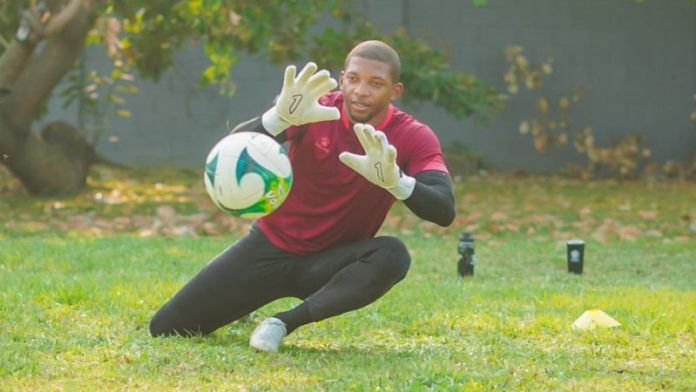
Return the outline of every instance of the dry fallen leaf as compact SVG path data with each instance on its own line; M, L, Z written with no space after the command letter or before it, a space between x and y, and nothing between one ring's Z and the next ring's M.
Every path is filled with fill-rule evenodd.
M166 222L171 222L175 219L176 215L176 211L175 210L172 206L168 205L164 205L159 207L156 209L157 216L159 217Z
M499 212L496 212L491 215L491 219L498 222L507 220L508 219L507 215L503 212L497 211Z
M625 226L621 226L616 229L617 234L618 234L620 239L625 240L636 240L641 235L642 231L637 227L633 225L629 225Z
M644 234L646 237L657 238L661 238L663 237L663 233L661 231L657 230L649 230L644 233Z
M644 219L656 219L658 215L658 213L657 211L647 210L642 210L638 212L638 214L639 216Z
M618 206L618 210L623 211L630 211L632 207L631 206L630 202L626 202Z
M592 209L589 207L585 207L581 209L580 209L578 213L579 216L581 220L585 220L589 217L592 212Z

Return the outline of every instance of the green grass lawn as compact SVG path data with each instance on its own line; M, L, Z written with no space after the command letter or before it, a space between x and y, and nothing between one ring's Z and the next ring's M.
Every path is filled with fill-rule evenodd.
M409 276L379 301L363 309L299 329L285 340L280 353L271 355L250 351L247 338L259 320L298 302L292 299L280 300L257 311L248 321L236 322L207 337L152 339L147 328L152 314L211 258L237 238L249 226L216 213L206 200L197 173L182 171L137 173L97 171L90 180L91 188L72 199L29 199L8 175L0 176L0 390L436 390L696 390L696 233L689 227L696 222L696 183L584 182L559 178L490 176L466 178L457 182L458 218L454 226L444 229L421 223L398 205L390 216L382 232L400 236L412 250L413 262ZM463 279L456 275L456 237L464 230L475 231L477 261L475 277ZM570 324L587 309L601 309L622 323L621 328L574 331ZM577 237L587 241L585 272L581 277L566 272L564 240Z

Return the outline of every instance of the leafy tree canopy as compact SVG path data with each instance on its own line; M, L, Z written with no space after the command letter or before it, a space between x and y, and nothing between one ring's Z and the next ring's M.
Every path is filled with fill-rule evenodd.
M404 65L402 78L409 87L403 99L431 101L459 118L470 116L486 119L500 108L502 102L497 91L472 75L450 69L442 53L402 30L389 33L380 31L351 10L356 6L349 0L33 0L18 1L0 0L0 160L32 194L73 194L83 188L90 165L102 160L94 149L102 130L109 128L106 122L89 129L85 124L47 123L39 133L32 131L32 126L62 80L68 87L60 92L66 106L77 98L81 109L98 121L108 121L107 106L119 106L125 102L124 94L136 92L135 75L155 80L173 63L175 52L190 44L200 44L211 63L199 77L203 85L218 85L226 94L235 94L233 68L243 55L257 53L277 65L311 58L324 68L339 69L348 50L357 42L367 39L381 39L393 45L402 56ZM103 75L78 65L85 45L100 45L112 61L113 68ZM115 113L128 116L128 110L120 109Z
M324 68L339 69L348 50L356 43L364 39L381 39L393 45L402 56L404 64L403 79L408 87L404 100L432 101L458 118L475 115L484 120L501 108L502 103L496 90L472 75L450 69L443 54L422 40L411 37L403 30L389 33L381 31L351 11L351 0L195 0L185 1L141 0L99 1L98 18L85 43L102 45L113 60L115 72L125 72L135 66L140 76L155 80L174 62L174 54L188 42L201 43L211 64L201 75L201 84L216 84L227 94L234 94L234 66L244 54L260 53L276 65L309 57ZM23 9L28 9L34 1L21 2L0 0L0 34L6 43L15 35L20 23ZM69 3L65 0L46 0L38 18L48 18ZM324 26L327 19L332 19L331 27L323 32L313 28L320 20ZM486 0L471 0L474 5L484 5ZM83 0L85 7L96 1Z

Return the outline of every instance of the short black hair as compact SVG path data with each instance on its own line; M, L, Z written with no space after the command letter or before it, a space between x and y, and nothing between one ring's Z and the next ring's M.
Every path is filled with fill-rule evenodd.
M368 40L358 44L350 51L346 57L344 65L347 68L349 61L353 56L381 62L390 65L391 70L390 74L394 83L398 83L400 81L401 63L398 53L390 46L383 41L375 40Z

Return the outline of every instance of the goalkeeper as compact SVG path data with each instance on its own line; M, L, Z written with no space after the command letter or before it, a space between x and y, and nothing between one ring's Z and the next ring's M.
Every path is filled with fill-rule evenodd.
M388 236L375 237L393 203L399 199L420 218L445 226L450 225L455 216L453 189L437 137L430 128L391 104L402 94L399 55L382 41L364 41L352 49L339 76L339 91L331 92L338 84L326 70L317 71L317 66L309 62L298 74L294 66L287 67L282 90L274 106L261 116L238 125L232 132L251 131L268 133L280 142L289 142L289 154L294 174L292 189L284 203L274 212L255 221L249 233L213 259L154 315L149 326L152 336L207 334L279 298L294 297L304 300L298 306L264 319L251 335L250 346L259 351L277 352L283 338L299 327L366 306L379 298L405 277L410 265L410 255L402 240Z

